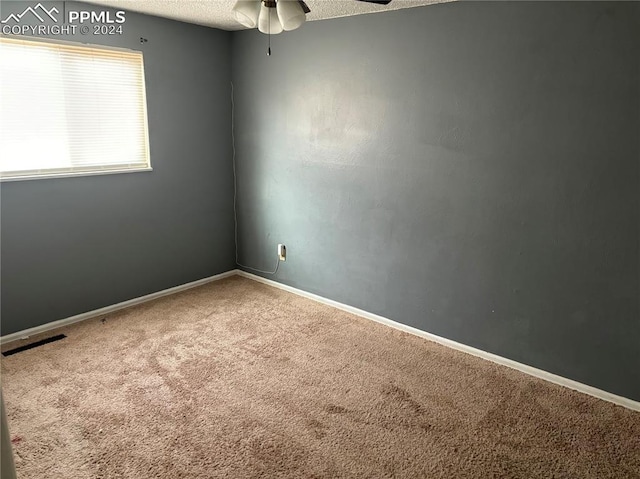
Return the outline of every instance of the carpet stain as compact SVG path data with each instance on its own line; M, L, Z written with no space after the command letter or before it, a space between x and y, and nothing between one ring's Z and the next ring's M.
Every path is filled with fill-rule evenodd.
M340 406L332 404L325 406L324 409L325 411L331 414L344 414L348 412L349 412L349 410L341 406Z
M427 414L427 410L422 405L412 398L410 393L394 384L389 384L382 388L382 393L390 398L394 401L396 406L410 411L417 416L422 416Z

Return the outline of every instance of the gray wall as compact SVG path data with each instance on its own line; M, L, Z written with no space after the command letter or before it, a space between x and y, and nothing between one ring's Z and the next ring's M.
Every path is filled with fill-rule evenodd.
M142 50L144 54L149 125L150 149L153 172L1 183L1 225L2 335L91 310L233 269L234 261L229 89L230 73L230 33L127 12L123 35L99 37L81 36L66 39ZM3 16L10 8L21 10L34 2L3 3ZM66 9L101 8L67 2ZM149 40L143 46L138 39L142 36Z
M256 268L272 268L277 242L286 243L289 256L275 279L433 333L640 401L639 241L640 9L637 3L480 2L450 4L305 24L304 28L272 38L273 56L266 58L266 37L255 31L235 32L232 43L233 80L236 92L236 143L238 154L241 261Z

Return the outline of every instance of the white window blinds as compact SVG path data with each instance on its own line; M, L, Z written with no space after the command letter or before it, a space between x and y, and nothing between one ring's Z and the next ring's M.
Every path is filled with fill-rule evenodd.
M0 37L0 175L4 180L58 175L117 172L150 169L143 62L142 53L133 51Z

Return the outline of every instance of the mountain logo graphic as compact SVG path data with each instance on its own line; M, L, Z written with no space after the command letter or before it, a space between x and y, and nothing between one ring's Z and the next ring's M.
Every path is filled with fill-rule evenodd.
M41 23L45 23L45 16L47 16L55 22L57 23L58 21L54 14L58 14L59 10L55 7L53 7L49 10L39 3L33 7L29 6L20 14L16 14L12 13L5 19L0 22L0 23L5 24L12 20L16 23L20 23L24 16L30 13L38 19Z

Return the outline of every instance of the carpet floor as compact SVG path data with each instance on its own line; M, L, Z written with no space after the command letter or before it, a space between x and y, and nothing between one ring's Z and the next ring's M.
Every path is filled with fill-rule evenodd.
M59 329L68 338L2 358L2 379L19 479L150 478L544 478L640 478L640 413L625 409L283 291L244 278L233 277L103 317ZM3 351L16 347L16 342L3 346Z

